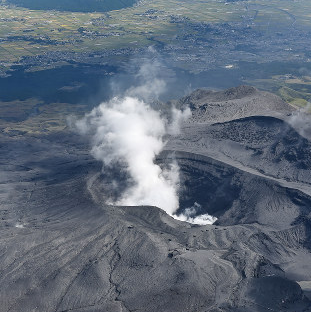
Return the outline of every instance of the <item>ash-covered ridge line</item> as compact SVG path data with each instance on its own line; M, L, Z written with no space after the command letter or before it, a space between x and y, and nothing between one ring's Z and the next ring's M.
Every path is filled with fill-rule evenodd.
M206 211L218 218L217 224L200 226L176 220L157 207L145 206L124 207L105 204L104 194L111 181L107 172L101 171L102 164L90 155L86 138L65 130L59 135L48 135L43 138L11 138L1 135L0 167L2 181L11 192L1 193L0 246L5 252L0 257L0 299L2 311L122 311L261 311L310 311L310 305L306 285L311 281L310 218L311 196L291 187L289 183L309 184L309 140L300 136L285 120L294 112L276 97L247 87L243 87L208 95L203 90L204 97L190 95L192 116L183 126L180 134L170 139L165 148L177 151L175 157L180 169L181 190L179 195L181 211L196 200L201 206L200 215ZM261 177L238 167L237 162L253 170L259 170L256 166L260 159ZM168 161L164 151L156 160L160 167ZM223 108L230 103L231 117L223 115ZM177 109L190 104L183 99L175 103ZM213 110L215 122L208 120L208 110ZM288 181L286 188L278 182L281 178ZM266 112L256 110L259 102ZM207 157L212 150L215 156ZM285 118L275 118L277 113ZM23 227L15 227L18 221ZM217 101L208 98L217 96ZM222 161L231 157L232 161ZM297 281L303 286L303 291Z

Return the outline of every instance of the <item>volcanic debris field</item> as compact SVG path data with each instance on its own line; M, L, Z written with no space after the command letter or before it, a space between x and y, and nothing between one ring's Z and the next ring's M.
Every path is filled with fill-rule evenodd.
M181 170L180 212L197 202L200 206L199 214L208 213L218 218L215 224L202 226L176 220L157 207L147 206L128 207L107 205L103 195L109 187L109 180L101 164L90 155L88 139L75 133L69 128L50 133L27 136L1 134L0 166L1 174L0 239L1 249L0 274L1 278L0 293L1 311L163 311L310 311L311 267L311 188L310 183L311 145L308 124L296 122L301 117L293 108L274 95L251 87L242 86L224 91L198 90L173 103L179 108L190 107L192 115L183 125L179 135L169 138L164 150L157 158L157 164L164 165L172 152Z
M268 0L227 1L219 0L81 0L77 1L1 0L0 5L0 256L0 311L106 312L222 312L311 311L311 130L309 101L311 95L310 0ZM116 203L131 184L127 171L119 167L103 167L103 163L94 157L93 135L78 133L75 122L102 103L145 84L151 91L164 92L156 102L148 102L147 110L156 109L165 116L173 105L180 110L191 110L191 116L181 123L180 131L162 138L165 145L152 164L160 166L164 173L174 160L180 169L178 217L190 214L193 219L208 215L218 219L214 224L202 225L179 221L156 206L127 206ZM152 179L143 169L142 176Z

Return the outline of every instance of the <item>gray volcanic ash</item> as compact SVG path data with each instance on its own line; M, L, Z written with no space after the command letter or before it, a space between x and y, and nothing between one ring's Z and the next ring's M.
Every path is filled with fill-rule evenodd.
M1 196L0 247L3 251L0 264L0 293L1 311L50 311L119 312L124 311L167 312L176 311L221 312L311 311L311 303L307 296L311 278L311 192L310 141L286 121L293 112L292 108L274 96L246 86L219 92L200 90L174 103L178 111L190 104L192 116L181 124L180 132L166 137L167 125L162 117L143 102L133 98L116 99L97 108L82 122L89 134L84 137L68 130L56 135L18 139L1 136L0 164L1 180L9 191L8 196ZM131 164L126 158L132 152L127 145L114 140L114 136L127 137L127 126L144 136L147 132L151 136L144 145L149 146L148 163L167 186L164 171L170 172L171 159L175 159L179 168L179 206L177 213L194 219L208 213L218 218L214 225L197 225L176 220L157 207L145 206L112 206L105 203L105 194L121 170L100 170L113 165L112 158L117 157L127 170ZM122 181L130 177L131 172L127 171L124 177L117 179L123 195L135 187L134 173L128 184L122 185ZM89 153L89 142L93 138L94 153L100 162ZM154 130L147 127L149 113L155 123ZM124 116L132 113L135 123L129 125ZM110 140L101 136L112 132ZM108 153L102 157L101 145ZM226 105L231 114L223 114ZM209 118L209 110L215 117L214 121ZM120 117L119 123L113 118L114 114ZM124 197L111 197L117 202ZM100 124L105 131L100 132Z

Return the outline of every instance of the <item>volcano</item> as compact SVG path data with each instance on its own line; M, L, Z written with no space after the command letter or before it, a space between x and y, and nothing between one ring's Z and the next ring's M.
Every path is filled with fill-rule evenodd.
M275 95L247 86L241 86L223 91L197 90L182 99L169 102L180 109L191 107L191 117L182 123L180 134L168 138L164 149L155 161L160 166L165 166L172 154L179 166L181 183L178 214L197 203L197 217L207 213L218 218L213 225L198 225L176 220L157 207L149 206L124 206L108 205L105 196L115 191L111 187L114 179L123 180L122 172L102 171L102 164L91 156L87 139L67 129L56 134L16 138L1 135L1 195L0 226L1 236L0 293L1 311L82 311L97 312L141 311L148 312L195 311L199 312L214 311L310 311L311 266L311 139L308 122L300 123L296 110Z

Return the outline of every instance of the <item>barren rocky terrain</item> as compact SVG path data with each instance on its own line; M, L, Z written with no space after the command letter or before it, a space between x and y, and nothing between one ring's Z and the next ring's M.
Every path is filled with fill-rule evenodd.
M197 214L208 213L219 218L215 224L200 226L176 220L157 207L123 207L105 205L104 196L109 190L109 175L101 171L102 165L90 156L87 138L74 134L70 129L54 134L14 137L0 136L0 200L0 244L1 248L0 275L0 311L89 311L144 311L178 312L189 311L236 311L310 311L311 267L311 153L311 145L308 125L293 108L276 96L250 87L243 86L223 91L198 90L174 103L177 107L191 107L192 117L183 125L180 135L170 138L157 162L163 165L173 155L181 169L180 212L197 202L201 207Z

